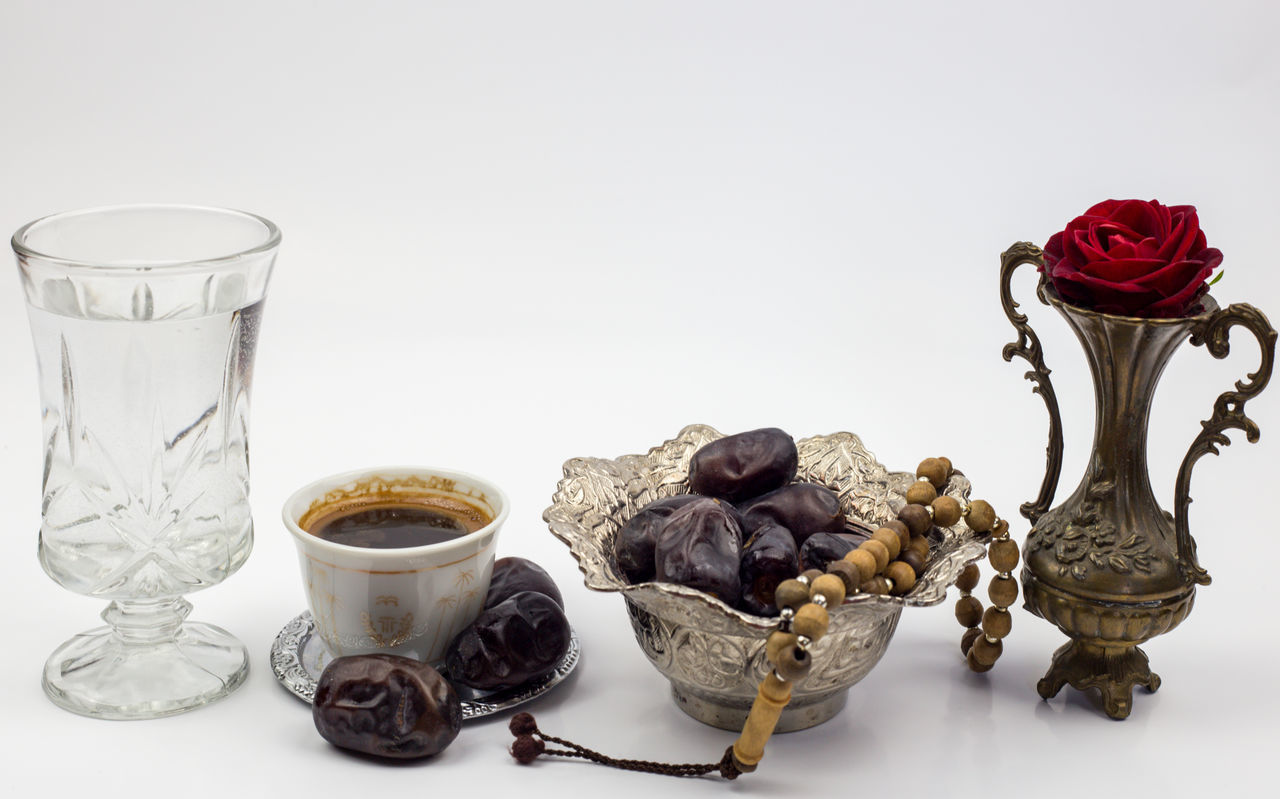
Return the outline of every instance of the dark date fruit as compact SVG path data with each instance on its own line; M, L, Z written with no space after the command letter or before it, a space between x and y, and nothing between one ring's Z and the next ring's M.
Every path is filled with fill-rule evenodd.
M860 520L854 519L848 519L842 532L843 534L853 536L857 545L871 538L876 529Z
M796 483L779 488L745 503L740 509L743 516L748 534L765 521L772 521L790 530L795 537L797 545L802 545L810 535L818 532L833 533L843 533L846 522L841 509L838 494L823 486L806 483Z
M485 608L493 607L521 591L533 591L544 594L552 599L563 609L564 605L562 596L556 584L547 572L534 562L520 557L505 557L494 562L491 580L484 604Z
M724 499L731 503L754 497L784 485L795 478L798 464L798 453L793 438L778 428L765 428L724 437L702 447L692 457L689 474L689 485L693 493Z
M757 529L749 542L744 546L739 572L741 587L739 608L752 614L764 616L776 616L779 612L774 603L775 590L779 582L792 577L800 572L798 553L794 538L789 530L773 522L767 522Z
M481 690L493 690L515 686L550 672L568 652L570 645L570 628L562 609L551 596L533 591L523 591L482 612L473 623L454 638L446 652L445 663L447 676L457 683Z
M654 548L658 533L672 513L700 497L696 495L679 495L653 501L646 505L626 522L615 537L614 549L616 562L629 582L634 584L653 580L655 575Z
M800 548L799 556L803 569L815 569L825 572L829 563L840 559L866 539L847 534L815 533L807 538Z
M318 682L313 703L313 720L321 736L336 746L376 756L401 759L420 758L436 754L446 748L458 734L462 718L461 703L454 689L434 668L417 660L393 655L370 654L336 658L325 668Z
M655 546L656 579L698 589L714 596L731 605L738 601L740 592L739 563L741 552L741 530L734 511L719 500L702 497L673 512L659 533Z

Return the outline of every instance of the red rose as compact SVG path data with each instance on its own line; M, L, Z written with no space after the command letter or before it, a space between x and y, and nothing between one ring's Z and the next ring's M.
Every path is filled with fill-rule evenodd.
M1065 230L1052 236L1044 248L1045 264L1043 268L1060 298L1070 304L1110 314L1141 317L1181 317L1193 312L1209 287L1205 281L1223 260L1220 250L1207 247L1194 206L1165 206L1156 201L1108 200L1098 204L1068 224Z

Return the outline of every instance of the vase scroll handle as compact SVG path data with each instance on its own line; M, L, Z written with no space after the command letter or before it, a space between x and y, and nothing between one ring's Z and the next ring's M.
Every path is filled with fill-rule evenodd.
M1189 494L1191 475L1196 462L1205 454L1219 454L1218 445L1228 446L1231 442L1224 432L1232 428L1242 430L1248 442L1256 442L1261 434L1258 425L1244 413L1245 402L1261 393L1270 380L1273 367L1277 335L1264 314L1250 304L1233 304L1210 315L1191 329L1191 343L1196 346L1204 345L1213 357L1223 360L1229 353L1228 333L1232 327L1238 325L1248 328L1257 338L1261 352L1261 363L1257 371L1248 374L1245 380L1235 382L1235 390L1222 393L1215 401L1213 415L1209 420L1201 422L1202 430L1192 443L1178 473L1175 492L1175 520L1176 540L1180 567L1185 575L1198 584L1207 585L1212 580L1198 562L1195 542L1190 533L1187 512L1192 499Z
M1005 345L1002 354L1005 361L1011 362L1014 356L1022 357L1033 368L1023 376L1034 383L1033 393L1039 394L1045 403L1050 419L1045 473L1038 496L1034 501L1022 504L1018 510L1033 524L1050 508L1060 475L1063 450L1062 426L1056 395L1049 378L1050 370L1045 364L1039 339L1030 326L1026 315L1017 312L1018 304L1011 296L1011 281L1013 273L1020 266L1028 263L1043 267L1043 254L1040 248L1028 242L1017 242L1001 255L1001 301L1007 317L1018 333L1018 340ZM1045 303L1042 280L1037 290L1040 301Z

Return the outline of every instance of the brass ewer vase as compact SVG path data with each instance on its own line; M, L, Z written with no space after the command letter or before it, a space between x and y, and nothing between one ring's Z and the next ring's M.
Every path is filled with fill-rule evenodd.
M1099 689L1106 714L1116 720L1129 716L1135 684L1154 692L1161 683L1138 644L1175 628L1192 610L1196 586L1210 583L1209 574L1199 565L1187 518L1191 473L1199 458L1230 442L1224 431L1239 428L1251 443L1259 439L1259 427L1244 414L1245 402L1263 391L1271 376L1277 335L1263 314L1251 305L1237 303L1223 309L1206 294L1196 315L1170 319L1148 319L1111 315L1069 305L1060 299L1043 275L1036 294L1061 314L1083 345L1095 387L1096 427L1086 474L1070 497L1050 510L1061 468L1062 427L1056 398L1038 339L1011 296L1011 275L1021 264L1044 264L1040 248L1021 241L1002 254L1001 303L1020 338L1004 347L1003 358L1023 357L1033 369L1025 374L1044 400L1050 416L1046 474L1037 499L1019 508L1033 525L1027 536L1021 576L1026 609L1058 626L1072 640L1054 654L1050 668L1036 686L1043 699L1055 696L1066 683L1079 690ZM1149 414L1156 385L1174 351L1187 339L1220 360L1229 354L1228 332L1239 324L1256 335L1261 351L1261 366L1216 399L1212 416L1192 443L1176 477L1174 515L1160 508L1153 494L1147 467L1147 437Z

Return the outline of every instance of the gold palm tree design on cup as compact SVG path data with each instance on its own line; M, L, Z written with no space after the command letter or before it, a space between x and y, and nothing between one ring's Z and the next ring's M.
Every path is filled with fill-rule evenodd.
M439 643L441 631L444 626L445 618L449 611L453 609L457 606L459 599L458 595L446 595L437 600L436 605L440 610L439 617L434 625L434 632L433 639L428 654L429 659L434 658L437 652L437 647Z
M312 597L312 606L320 617L315 620L318 627L322 629L330 629L336 631L336 608L341 602L333 590L333 580L328 570L314 566L309 572L309 578L307 588Z

